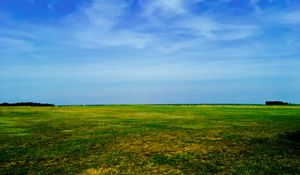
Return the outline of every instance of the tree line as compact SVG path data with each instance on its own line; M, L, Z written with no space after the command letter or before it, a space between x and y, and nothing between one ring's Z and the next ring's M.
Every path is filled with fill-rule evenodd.
M27 102L10 103L8 103L4 102L6 103L1 103L0 106L30 106L45 107L54 107L55 105L53 104L43 103Z

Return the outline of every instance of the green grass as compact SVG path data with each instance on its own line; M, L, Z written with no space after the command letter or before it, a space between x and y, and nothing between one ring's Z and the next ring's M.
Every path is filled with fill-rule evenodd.
M300 145L299 141L300 119L300 106L232 106L194 105L190 106L182 105L137 105L127 106L94 106L82 107L78 106L52 107L0 107L0 174L300 174ZM295 132L297 137L290 138Z

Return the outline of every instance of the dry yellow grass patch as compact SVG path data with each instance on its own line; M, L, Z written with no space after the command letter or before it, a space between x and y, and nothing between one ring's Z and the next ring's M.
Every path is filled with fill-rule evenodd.
M83 172L81 175L111 175L118 174L119 171L115 168L108 168L102 167L98 169L89 169Z
M177 150L181 149L181 148L184 143L179 139L178 138L182 136L183 133L176 132L172 133L166 133L168 132L164 133L160 133L156 135L152 135L142 136L137 134L133 135L121 140L119 145L118 146L119 149L124 151L138 153L144 155L150 155L154 154L163 153L177 152Z
M89 169L85 171L81 174L79 175L108 175L125 174L129 174L127 175L134 174L152 175L167 174L177 175L181 175L185 174L181 171L177 169L171 167L167 165L155 165L152 163L150 163L143 167L132 167L134 166L128 167L126 164L126 169L122 166L107 167L103 166L98 169Z
M156 135L150 135L144 136L136 134L128 137L119 141L118 149L127 152L138 153L136 154L147 156L157 154L175 154L185 152L189 152L189 153L193 152L202 153L204 154L214 150L218 149L219 146L223 147L223 145L218 145L214 144L212 145L205 143L201 144L201 139L202 140L208 140L217 141L223 139L219 137L208 137L210 136L202 137L198 137L193 139L199 139L200 143L188 143L184 141L184 138L190 137L186 134L181 132L165 132L163 133L159 133Z

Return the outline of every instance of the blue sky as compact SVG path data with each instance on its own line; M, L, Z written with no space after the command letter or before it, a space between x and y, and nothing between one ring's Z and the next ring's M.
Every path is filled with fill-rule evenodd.
M300 104L300 1L296 0L0 0L0 102L34 101L61 104L103 104L138 103L263 103L267 100L280 100Z

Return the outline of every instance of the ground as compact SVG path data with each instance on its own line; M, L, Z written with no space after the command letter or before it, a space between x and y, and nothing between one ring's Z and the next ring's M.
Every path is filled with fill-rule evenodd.
M85 175L94 174L300 174L300 145L299 141L300 121L300 106L261 106L239 105L124 105L114 105L110 106L71 106L49 107L0 107L0 174L81 174Z

